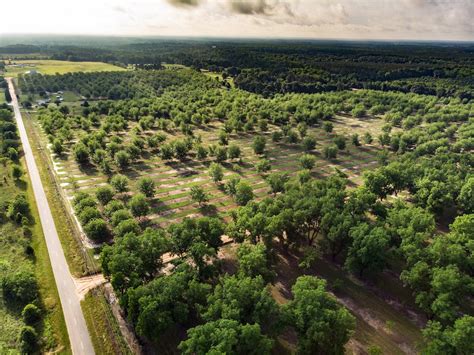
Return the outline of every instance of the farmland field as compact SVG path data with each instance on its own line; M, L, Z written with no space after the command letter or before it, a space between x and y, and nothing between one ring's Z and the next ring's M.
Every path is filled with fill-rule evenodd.
M134 183L144 176L153 178L158 188L152 206L152 214L148 217L160 224L168 224L186 217L194 217L208 213L226 215L229 210L236 207L231 197L224 194L210 179L208 169L211 159L194 162L191 158L187 161L164 161L156 154L151 153L134 164L132 168L120 172L132 180L131 189L136 192ZM352 132L364 133L371 130L375 137L383 123L379 118L356 119L351 117L338 116L334 120L335 129L333 134L327 134L320 128L310 129L308 133L314 135L318 141L314 154L317 160L313 173L315 178L332 175L337 167L346 174L355 185L361 182L361 171L365 168L377 167L377 152L381 149L373 145L362 147L349 147L341 153L336 161L328 161L322 157L321 148L330 142L334 134ZM265 174L259 174L256 169L259 158L253 152L251 147L253 138L251 134L229 136L229 144L234 143L242 149L242 162L231 162L224 164L224 182L236 176L250 183L257 197L269 196L269 189L264 179ZM63 154L60 159L54 157L54 165L62 186L71 198L79 191L93 193L97 187L107 185L107 177L96 170L81 169L71 154ZM303 153L303 149L298 145L271 142L271 132L278 128L270 126L265 135L269 141L266 155L272 166L271 172L286 172L293 176L301 168L298 159ZM193 132L202 138L203 145L216 144L218 140L217 134L222 124L218 122L205 129L198 129ZM212 197L208 206L202 210L190 197L191 186L200 186ZM180 132L167 132L168 140L184 138ZM124 137L124 143L127 143L127 132L120 132L119 136ZM146 135L150 136L154 133L147 130Z
M21 74L24 74L29 71L34 70L41 74L48 75L52 75L57 73L61 74L75 72L90 72L113 71L121 71L125 70L124 68L105 63L97 62L74 62L54 60L42 60L32 59L30 60L14 60L6 65L5 76L16 77Z
M466 245L472 220L472 154L473 105L464 71L440 71L435 75L460 76L456 79L438 78L433 86L427 62L441 63L420 51L408 65L394 51L393 64L384 53L374 59L355 49L356 56L336 49L331 57L317 53L317 64L309 66L315 52L310 47L272 46L244 45L236 52L233 46L180 48L175 51L172 43L162 52L146 45L129 53L144 55L127 71L18 76L17 82L24 108L27 128L35 144L43 171L51 171L51 181L66 198L67 211L84 247L113 289L125 316L131 331L122 335L128 340L138 336L144 343L145 351L165 353L201 353L199 343L214 335L221 342L220 330L229 329L239 337L249 330L260 340L261 353L276 352L380 354L414 354L437 345L432 339L470 324L472 309L456 295L469 295L469 253ZM116 328L99 319L99 313L111 314L101 294L92 294L83 304L97 352L112 352L123 342L104 338L99 333L117 334ZM69 239L62 239L70 259L77 254ZM91 305L100 300L104 309L95 311ZM311 324L319 329L310 335ZM452 248L447 257L441 251Z

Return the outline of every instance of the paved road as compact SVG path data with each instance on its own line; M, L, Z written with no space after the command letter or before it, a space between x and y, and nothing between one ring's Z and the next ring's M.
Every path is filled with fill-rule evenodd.
M33 189L48 250L53 272L58 290L68 332L73 354L87 355L94 354L94 350L92 344L80 304L79 297L77 293L75 284L69 270L58 235L51 212L34 158L21 115L11 78L7 78L16 120Z

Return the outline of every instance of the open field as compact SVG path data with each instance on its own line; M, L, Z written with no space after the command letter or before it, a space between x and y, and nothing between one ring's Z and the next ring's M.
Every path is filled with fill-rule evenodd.
M5 76L16 77L21 74L24 74L29 71L35 70L41 74L48 75L53 75L57 73L61 74L73 72L88 72L111 71L124 71L124 68L105 63L97 62L75 62L51 60L33 60L16 60L9 62L6 67Z

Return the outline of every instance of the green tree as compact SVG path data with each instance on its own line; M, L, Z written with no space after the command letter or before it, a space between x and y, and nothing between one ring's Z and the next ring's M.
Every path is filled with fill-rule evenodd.
M314 168L316 161L315 157L309 154L303 154L299 159L299 161L303 169L310 170L311 170Z
M188 330L188 338L179 345L179 348L183 354L238 354L261 355L270 354L273 346L273 341L262 333L259 324L242 324L234 320L224 319L220 319L215 321L211 321Z
M155 182L151 178L147 177L143 177L138 181L137 186L139 191L146 196L146 197L151 198L154 196L156 188L155 186Z
M119 174L112 176L110 183L117 193L123 193L128 191L129 189L128 187L129 181L127 177L123 175Z
M427 342L426 348L424 351L425 354L465 355L474 354L474 344L472 340L474 337L474 317L468 315L464 315L456 320L453 326L449 326L444 329L440 323L435 321L429 321L427 327L423 330L423 334Z
M130 209L132 213L135 217L142 217L146 215L149 211L149 204L147 200L145 195L138 193L131 198L128 204Z
M90 221L85 225L84 230L88 238L89 238L94 241L98 242L103 241L107 238L109 233L108 229L107 224L102 218L97 218Z
M242 181L237 184L236 188L236 192L234 197L237 204L241 206L245 205L254 198L254 196L252 188L248 183Z
M285 184L288 182L289 178L288 174L284 173L276 172L271 174L266 178L266 181L270 187L272 193L275 195L280 192L284 192Z
M461 189L457 200L462 209L465 213L474 213L474 177L469 177L464 184Z
M373 227L365 223L363 223L358 225L351 230L351 236L353 240L351 247L350 246L346 262L346 267L353 272L358 272L359 276L362 276L364 272L381 272L387 263L389 243L390 239L383 227Z
M271 170L271 164L269 160L267 159L262 159L256 164L256 168L257 172L263 174Z
M89 163L89 151L86 146L82 143L77 143L79 144L76 144L73 150L73 153L76 161L81 165L83 165Z
M209 169L209 174L212 179L216 184L223 180L224 173L223 175L223 170L221 165L217 163L211 163Z
M366 132L364 135L363 140L365 144L371 144L373 142L373 138L370 132Z
M301 276L296 281L292 288L292 292L294 297L285 307L285 312L296 331L298 336L298 352L302 354L345 354L344 346L350 338L355 327L355 320L348 310L339 304L336 299L326 291L326 281L312 276Z
M239 266L239 271L243 276L252 277L262 276L265 280L269 280L273 275L272 271L271 273L269 262L267 256L267 250L266 245L262 243L252 244L248 243L243 243L238 247L237 254Z
M61 155L64 150L63 143L60 139L56 138L53 142L51 148L52 146L52 151L57 155Z
M239 159L241 156L241 151L240 147L234 144L231 144L228 149L228 155L229 159Z
M280 314L279 308L267 289L265 280L260 276L254 278L234 276L225 276L220 278L219 282L207 299L208 307L202 315L206 321L213 321L221 319L231 319L239 322L243 324L261 324L266 332L270 333L277 327Z
M357 147L359 147L361 144L359 140L359 135L355 133L351 137L352 144Z
M114 192L110 186L102 186L97 189L95 195L96 193L97 200L104 206L108 204L113 198L114 196Z
M200 207L209 201L209 199L203 188L199 186L193 186L190 191L191 197L193 201L198 202L198 203Z
M115 155L115 162L120 169L124 169L127 168L130 163L130 158L131 160L130 154L128 153L124 150L119 150Z
M236 188L240 181L240 178L235 176L233 177L231 177L225 184L224 189L227 194L231 196L235 196L237 190Z
M257 154L259 155L264 153L266 145L266 141L265 137L261 136L256 136L253 142L252 147L254 150L255 154Z
M315 149L316 145L316 139L312 136L305 136L302 141L302 145L303 149L307 152L309 152Z

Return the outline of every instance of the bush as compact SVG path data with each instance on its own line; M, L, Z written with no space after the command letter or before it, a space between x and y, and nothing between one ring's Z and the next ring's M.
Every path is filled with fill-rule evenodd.
M331 160L336 159L337 155L338 148L336 146L332 145L325 147L323 152L326 159Z
M263 159L259 161L256 166L256 169L258 173L265 173L271 170L271 166L270 161L266 159Z
M35 305L30 303L25 306L22 311L22 316L24 323L28 325L32 325L38 322L41 318L41 312L39 308Z
M300 157L299 161L303 169L312 170L315 165L316 160L315 157L309 154L305 154Z
M282 137L282 132L280 131L274 131L272 134L272 140L273 142L277 142L281 141Z
M307 152L308 152L315 149L316 145L316 140L314 137L310 136L305 136L302 142L303 149Z
M20 223L23 216L25 216L29 215L30 211L30 207L28 202L26 199L25 195L21 194L19 194L10 202L8 207L7 214L8 217Z
M15 164L13 165L12 166L12 176L15 180L19 180L22 176L23 175L23 171L21 167L21 166Z
M323 128L326 133L330 133L332 132L334 127L332 123L327 121L323 123Z
M29 303L33 302L38 296L38 286L37 281L33 273L29 271L25 270L21 270L14 273L9 273L2 279L1 284L3 295L6 300L12 302L17 302L23 305Z
M346 147L346 138L343 136L336 136L334 139L334 143L337 147L340 150L344 150Z
M30 326L23 326L20 332L20 336L19 338L21 346L21 352L24 354L30 354L36 352L36 351L38 347L38 336L34 328Z

